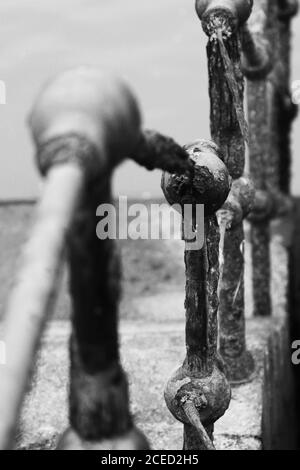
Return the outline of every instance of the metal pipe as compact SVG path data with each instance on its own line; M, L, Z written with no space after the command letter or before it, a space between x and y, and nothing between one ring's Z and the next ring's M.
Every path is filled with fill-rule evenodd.
M44 194L37 210L36 221L33 227L29 240L25 246L19 268L19 272L14 284L5 313L6 321L4 339L6 347L6 364L0 367L0 449L4 450L12 447L15 429L21 406L33 366L33 359L38 348L45 323L53 311L57 290L59 286L60 274L64 258L66 234L70 224L83 188L83 174L78 166L69 163L60 167L54 168L49 172Z

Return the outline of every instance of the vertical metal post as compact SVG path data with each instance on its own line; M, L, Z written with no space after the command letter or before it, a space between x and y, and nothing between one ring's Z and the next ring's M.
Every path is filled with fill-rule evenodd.
M271 273L270 262L270 218L273 211L272 201L268 201L268 180L267 173L271 164L270 158L272 137L270 132L271 118L271 104L272 86L267 77L274 63L274 51L271 52L270 42L274 18L269 0L254 1L254 9L247 26L247 37L251 37L253 42L265 44L265 60L253 66L249 61L245 60L243 69L248 81L248 115L250 140L249 145L250 171L257 191L255 204L251 216L252 281L253 285L254 316L267 316L271 314L271 304L270 279ZM248 44L243 40L243 54L247 54ZM266 62L271 64L270 68L263 67Z
M218 301L217 292L219 273L218 253L219 249L219 231L215 212L225 201L230 189L230 180L226 167L218 157L219 153L214 144L208 142L200 141L186 147L194 166L194 174L192 178L180 177L164 173L162 187L169 204L180 204L183 210L184 226L190 225L200 234L200 224L196 215L198 205L205 204L205 238L203 247L191 248L191 244L186 242L185 258L186 274L186 344L187 354L183 365L168 382L165 391L165 397L167 405L173 416L184 424L184 450L213 450L213 423L225 413L230 401L230 388L223 373L222 364L217 354L218 323L217 318ZM192 219L186 220L186 212L188 203L193 209Z
M244 235L243 220L248 214L252 208L254 196L254 190L250 181L243 177L245 164L245 142L248 138L247 125L245 121L243 105L244 89L244 79L241 67L240 25L244 23L250 15L252 2L220 0L208 2L205 9L199 9L201 2L196 2L197 12L202 22L203 27L209 38L207 49L209 76L209 90L211 105L211 130L212 138L219 146L230 174L234 181L232 192L226 203L218 215L223 237L221 245L224 253L223 272L221 277L219 293L220 299L219 315L220 329L220 352L226 366L227 376L233 384L249 380L254 370L254 361L246 346L245 318L244 283Z
M280 163L280 185L281 191L285 194L290 194L291 164L291 135L292 123L298 112L298 106L292 102L290 89L291 73L291 22L293 17L298 13L299 5L298 0L278 0L278 20L279 35L278 39L279 57L281 66L280 70L281 80L281 92L279 98L279 112L278 116L279 120L278 125L280 130L279 141Z
M251 224L251 239L253 280L254 316L266 316L271 315L270 254L270 223L273 218L286 213L290 208L290 203L287 197L289 193L291 156L290 151L290 133L292 121L296 114L297 108L291 101L290 90L290 16L296 12L296 2L275 2L268 0L259 1L255 0L253 14L249 21L245 37L251 37L254 44L264 44L264 58L254 66L248 61L244 61L244 72L248 80L248 101L250 136L250 171L257 190L254 207L250 216ZM244 40L242 44L244 55L248 56L248 42ZM270 67L264 67L269 61Z

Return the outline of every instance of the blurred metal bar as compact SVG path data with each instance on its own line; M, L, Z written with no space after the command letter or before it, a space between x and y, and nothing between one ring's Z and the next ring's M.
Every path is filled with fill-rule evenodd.
M34 358L39 344L46 320L52 312L57 291L59 284L61 267L64 259L64 253L66 233L69 227L83 187L83 174L79 167L71 163L60 167L54 168L49 172L47 183L42 199L37 210L36 220L30 237L24 249L17 277L6 310L6 325L4 338L6 347L6 365L0 366L0 449L7 449L13 446L14 431L30 375L32 371Z
M253 72L251 67L244 67L245 73L248 78L248 112L249 132L250 138L249 147L250 172L255 185L256 193L255 205L251 214L251 222L252 280L253 286L254 316L267 316L271 314L271 304L270 281L271 272L270 247L270 226L269 222L273 209L273 204L267 194L268 188L268 180L267 176L268 166L272 164L270 160L271 142L271 135L270 128L271 124L270 105L274 88L267 77L271 70L265 70L263 74ZM250 33L258 42L271 44L272 32L274 21L274 9L269 0L258 1L254 0L254 15L250 18L248 26ZM274 46L271 56L274 64L275 59Z
M139 110L134 96L124 83L112 77L106 77L97 69L83 67L63 73L47 86L37 99L30 117L30 126L37 149L37 163L42 174L46 177L45 190L37 214L36 222L24 253L18 278L7 307L5 340L7 349L7 365L1 367L0 386L0 449L12 447L15 427L24 395L33 367L34 359L46 321L53 310L55 296L59 282L59 272L64 259L63 254L67 245L70 266L73 332L71 343L71 373L70 416L72 428L63 437L59 447L69 449L83 445L84 439L96 440L99 447L103 438L110 437L112 449L122 445L129 449L149 447L145 438L134 426L130 415L126 378L119 361L117 326L118 301L120 289L119 258L113 241L99 241L96 237L96 209L99 204L111 202L110 182L113 168L128 155L140 164L152 169L159 168L190 174L192 167L186 152L171 139L155 132L141 132Z
M139 124L139 112L131 93L120 81L104 78L99 71L91 69L80 69L66 73L54 80L39 97L30 118L31 129L38 148L37 157L42 174L47 174L45 191L37 216L37 221L24 253L19 276L9 301L6 313L6 326L4 338L7 346L7 364L2 368L0 382L1 403L0 408L0 448L5 449L11 447L18 415L33 365L34 357L46 321L53 307L53 299L59 278L58 273L62 263L67 234L70 229L85 188L89 188L93 181L99 181L99 177L136 145L140 135Z
M279 34L279 40L278 42L280 61L282 65L281 72L281 91L279 99L279 119L280 139L279 143L280 159L280 183L281 191L285 194L290 194L291 166L292 162L291 149L291 136L292 124L298 113L298 106L292 100L290 88L291 86L291 38L292 34L291 27L293 17L298 13L299 8L299 4L298 0L278 0Z
M252 12L250 17L247 22L241 27L241 43L243 55L242 58L242 69L247 78L252 78L256 80L265 78L272 69L274 65L274 58L273 51L268 34L271 25L273 21L272 13L269 7L269 0L254 0Z
M270 248L270 223L273 218L286 214L291 209L291 204L288 198L290 182L290 167L291 163L290 144L290 137L291 123L296 114L296 106L292 103L290 95L290 76L289 65L290 49L289 45L290 37L289 19L280 17L285 2L261 1L255 0L254 5L255 16L249 20L249 29L261 42L269 43L269 47L272 51L273 68L263 75L252 73L246 73L248 80L248 110L250 134L250 171L257 190L254 207L250 216L251 224L251 241L253 276L254 315L259 316L270 316L272 308L271 303L270 281L271 271ZM293 12L297 11L294 4ZM258 20L264 18L264 22Z

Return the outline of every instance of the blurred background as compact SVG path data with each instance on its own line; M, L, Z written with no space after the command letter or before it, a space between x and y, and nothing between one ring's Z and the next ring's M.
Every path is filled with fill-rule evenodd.
M34 166L33 149L26 126L26 118L36 95L42 85L47 79L63 69L82 64L93 64L123 76L132 86L140 100L146 126L173 136L179 143L184 144L199 137L209 138L209 110L205 45L206 39L194 9L194 0L157 0L153 2L128 0L1 0L0 5L1 26L0 31L1 54L0 67L0 79L6 83L7 105L0 105L0 139L1 143L0 172L0 201L13 200L28 200L36 198L40 189L39 180ZM161 196L159 172L150 173L127 161L117 171L114 184L115 195L122 194L134 198L156 198ZM293 192L300 195L300 160L296 158L300 151L299 119L294 126ZM300 80L300 16L293 23L294 31L293 80Z

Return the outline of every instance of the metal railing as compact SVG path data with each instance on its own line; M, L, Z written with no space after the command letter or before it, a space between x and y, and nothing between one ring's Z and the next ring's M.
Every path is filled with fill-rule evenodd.
M32 371L33 361L47 320L53 311L62 267L66 261L69 267L72 314L70 389L70 427L60 439L59 449L84 448L86 442L93 442L99 450L105 445L112 449L148 449L147 439L134 425L130 411L126 376L120 364L117 327L120 287L119 257L113 240L97 240L96 235L96 209L100 203L112 202L111 178L114 168L127 156L148 169L160 168L164 171L162 185L167 201L172 204L205 204L205 241L202 249L185 251L186 279L186 360L168 382L165 393L166 403L174 416L184 424L184 449L213 449L213 424L224 414L230 403L230 386L252 379L256 364L246 346L244 280L244 220L250 213L255 315L271 315L270 276L270 219L289 210L289 178L290 168L289 131L296 112L289 93L290 19L297 9L295 1L252 0L197 0L196 9L209 40L207 45L212 142L201 140L182 148L171 139L154 132L142 130L139 108L134 95L124 83L112 77L105 77L98 69L84 68L69 71L56 78L39 96L30 117L30 126L36 147L37 164L46 182L30 238L24 250L19 272L6 309L5 335L7 364L0 369L0 449L11 448L22 403ZM252 183L245 175L246 143L249 147ZM244 76L248 81L248 125L244 113Z

